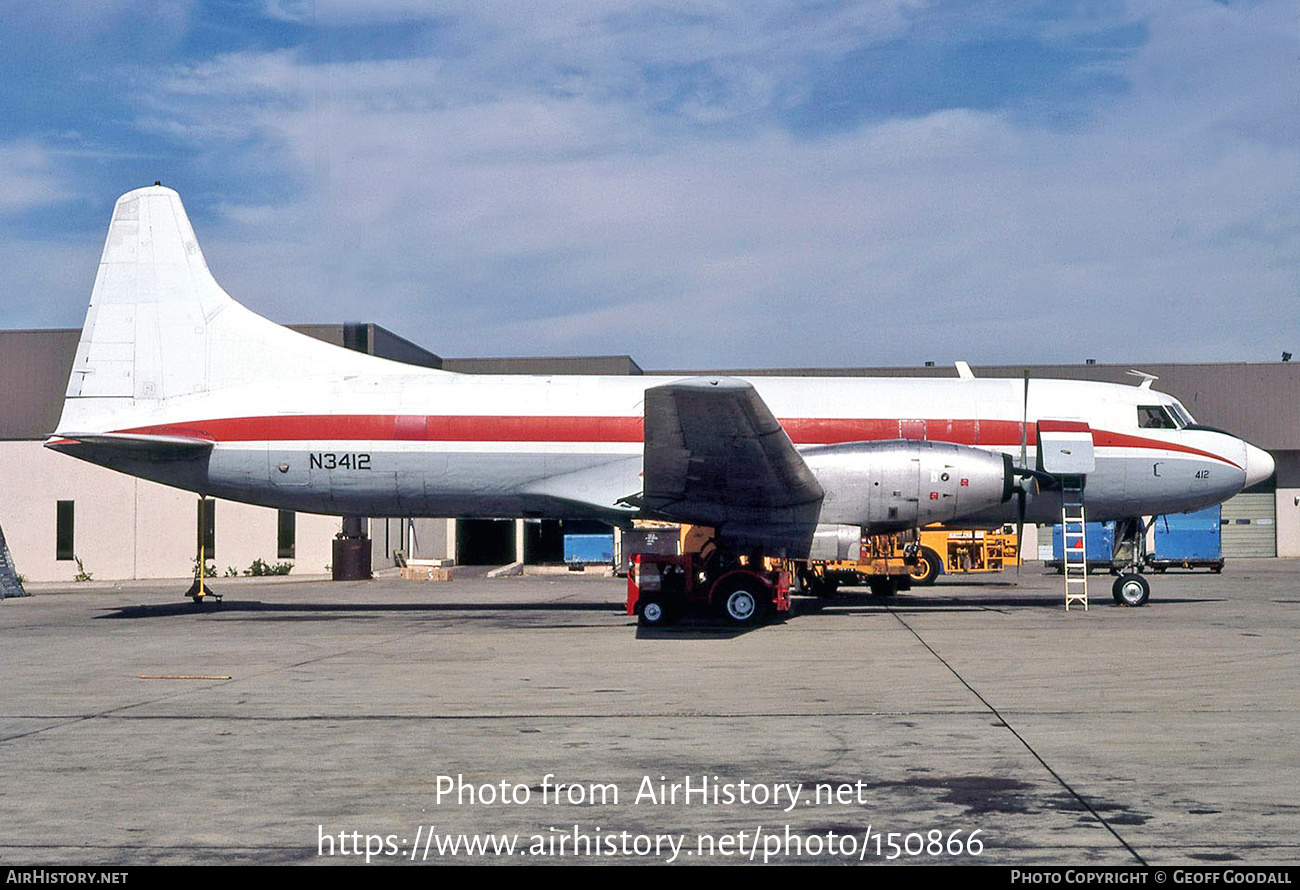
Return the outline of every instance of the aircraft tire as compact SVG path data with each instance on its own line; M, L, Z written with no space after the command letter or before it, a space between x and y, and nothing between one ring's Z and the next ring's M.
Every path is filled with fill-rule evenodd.
M1150 589L1149 584L1141 574L1127 573L1120 575L1113 585L1112 590L1114 601L1118 604L1134 607L1138 607L1146 605L1149 599Z

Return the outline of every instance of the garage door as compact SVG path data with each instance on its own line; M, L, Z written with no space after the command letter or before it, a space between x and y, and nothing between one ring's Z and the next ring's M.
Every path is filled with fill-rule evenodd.
M1221 514L1222 550L1224 557L1276 557L1275 492L1251 493L1239 494L1223 504Z

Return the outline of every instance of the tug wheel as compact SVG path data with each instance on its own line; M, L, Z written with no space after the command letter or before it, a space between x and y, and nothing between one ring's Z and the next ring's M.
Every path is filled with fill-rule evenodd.
M913 584L920 586L932 585L940 572L941 562L938 553L927 547L919 551L917 564L913 566L908 566L908 573Z

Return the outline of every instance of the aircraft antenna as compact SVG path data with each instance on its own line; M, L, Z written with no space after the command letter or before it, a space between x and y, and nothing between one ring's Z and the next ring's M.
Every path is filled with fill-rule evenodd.
M1125 374L1142 378L1142 381L1138 384L1138 388L1143 389L1150 389L1153 382L1159 379L1157 376L1138 370L1132 369Z

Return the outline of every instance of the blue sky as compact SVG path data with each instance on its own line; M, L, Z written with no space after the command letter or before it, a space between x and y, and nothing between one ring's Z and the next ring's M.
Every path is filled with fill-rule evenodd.
M181 191L211 267L231 295L278 322L375 321L447 356L629 353L648 368L1076 361L1272 360L1300 343L1300 12L1293 0L1077 2L598 2L545 3L304 0L68 0L55 4L11 0L0 7L0 328L80 326L112 202L123 191L159 180Z

